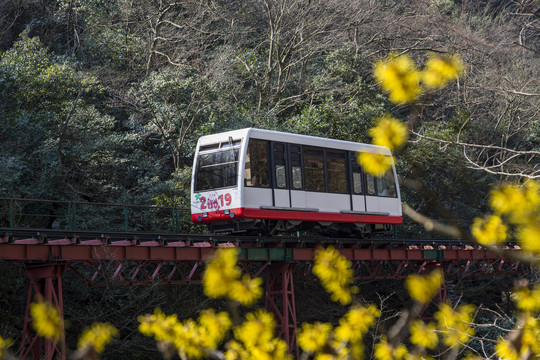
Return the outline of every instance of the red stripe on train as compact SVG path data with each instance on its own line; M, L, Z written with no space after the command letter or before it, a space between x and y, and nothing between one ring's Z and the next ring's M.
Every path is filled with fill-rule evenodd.
M225 214L223 210L208 212L206 217L201 213L192 214L192 221L198 223L206 223L218 221L228 221L242 218L255 219L280 220L304 221L327 222L356 223L391 224L402 224L402 216L394 216L376 215L368 214L364 215L358 214L348 214L325 212L291 211L254 209L250 208L237 208L228 210L229 214ZM235 214L232 218L230 214Z

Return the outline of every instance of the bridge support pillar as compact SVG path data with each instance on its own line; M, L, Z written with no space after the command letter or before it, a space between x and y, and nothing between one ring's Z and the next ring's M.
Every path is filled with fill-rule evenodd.
M65 265L27 265L27 273L29 280L29 284L27 296L25 316L19 359L26 359L29 355L34 359L52 360L54 358L66 360L63 306L62 281L62 276L65 270ZM61 328L60 339L55 341L40 337L32 328L31 324L33 320L30 313L30 306L32 302L37 300L39 297L57 307L60 313L61 321Z
M289 350L298 356L297 333L297 326L295 304L293 278L293 272L296 264L292 263L279 262L271 264L267 269L267 276L265 300L265 307L267 311L274 313L277 319L277 326L278 336L282 338L289 346Z

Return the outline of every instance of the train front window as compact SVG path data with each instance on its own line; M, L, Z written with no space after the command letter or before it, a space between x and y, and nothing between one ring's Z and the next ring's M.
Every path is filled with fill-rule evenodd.
M397 197L395 183L393 173L392 171L387 171L384 176L377 178L377 195L387 197Z
M373 196L377 195L376 188L376 178L370 174L366 174L367 191L367 195L371 195Z
M268 141L255 139L250 139L248 145L246 159L244 176L245 180L245 186L250 187L261 187L268 188L270 185L268 154Z
M230 148L225 150L209 153L199 154L197 158L195 182L195 191L207 190L235 186L237 185L239 149Z

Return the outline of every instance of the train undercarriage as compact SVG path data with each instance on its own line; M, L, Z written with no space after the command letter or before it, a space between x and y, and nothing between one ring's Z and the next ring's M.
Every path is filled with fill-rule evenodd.
M316 222L281 220L274 220L254 219L231 222L218 222L209 224L210 231L215 234L220 233L229 233L237 235L245 235L249 236L256 235L266 236L291 235L307 232L330 237L359 237L365 239L375 235L387 235L391 233L393 227L389 224L344 223L328 222Z

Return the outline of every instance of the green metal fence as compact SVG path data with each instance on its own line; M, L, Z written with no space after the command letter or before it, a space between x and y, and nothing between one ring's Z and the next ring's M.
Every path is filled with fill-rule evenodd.
M158 206L105 203L95 203L76 201L48 200L9 198L0 198L0 227L19 228L32 228L74 230L93 230L151 232L164 232L179 233L191 225L189 209L183 208Z

